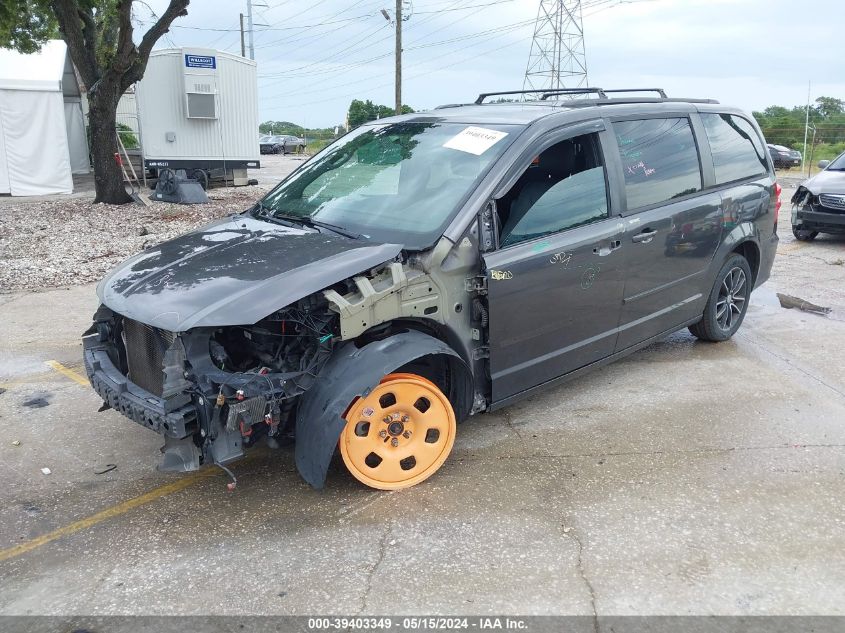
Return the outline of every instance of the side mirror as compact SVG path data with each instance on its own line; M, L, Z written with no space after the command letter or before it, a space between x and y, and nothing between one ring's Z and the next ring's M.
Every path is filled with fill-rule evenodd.
M825 169L830 163L830 161L828 160L820 160L818 163L818 167L821 169Z

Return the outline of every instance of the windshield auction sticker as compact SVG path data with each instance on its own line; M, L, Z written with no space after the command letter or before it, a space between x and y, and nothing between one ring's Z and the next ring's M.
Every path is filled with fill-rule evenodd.
M472 126L466 128L443 144L443 147L449 148L477 155L481 155L496 143L507 135L507 133L495 130Z

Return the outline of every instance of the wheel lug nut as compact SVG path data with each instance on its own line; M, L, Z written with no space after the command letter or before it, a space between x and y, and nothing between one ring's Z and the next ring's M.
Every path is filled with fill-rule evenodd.
M391 441L391 445L394 447L397 447L399 443L397 438L393 437Z
M403 433L403 437L407 439L410 438L411 434L411 432L410 431L406 431Z
M410 419L408 415L403 415L401 419L401 420L403 423L407 423Z
M388 437L387 436L387 432L385 430L381 430L379 433L379 437L384 438Z

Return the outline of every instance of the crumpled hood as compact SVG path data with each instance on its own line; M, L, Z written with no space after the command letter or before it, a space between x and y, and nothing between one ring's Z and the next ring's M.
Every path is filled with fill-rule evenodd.
M822 171L800 185L811 192L814 196L825 193L838 194L845 194L845 172L841 171Z
M155 327L178 332L202 326L248 325L314 292L390 260L400 253L401 245L374 243L316 231L273 224L244 215L218 221L192 232L147 249L113 269L98 285L97 293L102 303L117 313Z

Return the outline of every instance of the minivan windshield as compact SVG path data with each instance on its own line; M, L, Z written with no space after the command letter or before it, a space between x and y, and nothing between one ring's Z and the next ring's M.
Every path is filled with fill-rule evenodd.
M364 125L339 139L283 181L260 202L261 211L270 217L331 225L384 243L399 243L410 249L422 249L434 243L462 202L523 127L516 125L473 125L432 121L413 121L386 124Z

